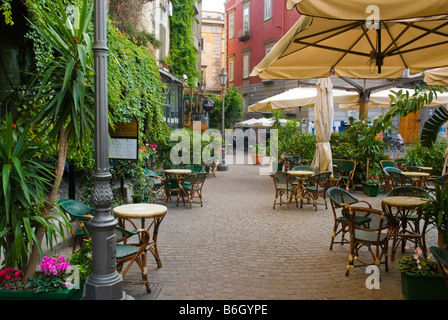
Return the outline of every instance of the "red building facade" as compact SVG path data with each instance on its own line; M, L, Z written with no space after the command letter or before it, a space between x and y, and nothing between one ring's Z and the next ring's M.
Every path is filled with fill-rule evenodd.
M276 88L277 81L263 81L258 77L250 77L249 75L252 70L265 56L273 46L292 26L298 19L301 15L295 10L288 11L286 8L286 0L227 0L225 3L225 10L227 22L227 68L229 75L229 85L237 88L243 94L246 106L256 102L268 96L284 91L285 88ZM294 81L294 85L290 85L295 86L298 82ZM283 87L286 81L282 81Z

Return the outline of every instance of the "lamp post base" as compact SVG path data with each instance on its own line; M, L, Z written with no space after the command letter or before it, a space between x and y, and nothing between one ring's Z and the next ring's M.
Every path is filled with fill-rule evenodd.
M217 167L217 171L228 171L228 166L225 164L218 164Z

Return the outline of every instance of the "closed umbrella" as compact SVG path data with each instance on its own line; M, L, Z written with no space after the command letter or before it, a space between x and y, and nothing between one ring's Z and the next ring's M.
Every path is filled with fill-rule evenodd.
M316 168L316 172L332 171L332 154L329 140L330 140L334 114L332 90L332 84L330 78L319 79L319 80L316 86L317 90L316 105L314 109L314 113L315 133L317 142L315 155L311 165Z

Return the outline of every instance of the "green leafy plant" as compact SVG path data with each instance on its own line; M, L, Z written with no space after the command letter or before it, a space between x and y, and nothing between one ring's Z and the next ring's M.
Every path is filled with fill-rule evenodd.
M258 144L254 146L251 149L254 154L258 155L262 155L266 154L266 147L262 145Z
M70 225L64 215L60 215L62 219L58 220L56 216L44 215L41 209L46 201L46 194L51 187L54 176L54 167L51 163L51 158L39 132L33 132L29 124L23 127L19 124L14 124L10 113L8 113L0 131L0 247L5 265L22 269L29 267L29 248L36 244L38 254L43 252L35 230L42 228L47 234L47 242L50 246L56 241L58 236L64 237L64 226Z
M81 249L74 252L68 261L73 266L77 266L79 273L79 280L86 280L92 271L92 256L91 239L88 240L84 240L84 243Z
M429 256L424 256L422 250L416 247L415 254L405 256L399 260L397 264L397 268L402 272L406 272L416 274L424 275L433 274L437 274L437 263L431 260ZM409 249L409 245L405 248Z
M436 181L435 184L435 196L431 196L429 200L425 203L419 206L419 208L422 212L422 216L428 224L432 225L437 228L438 234L438 247L442 249L448 249L448 232L447 228L448 222L448 188L446 187L442 189Z
M232 128L235 123L240 119L244 117L244 114L242 108L243 104L243 100L242 96L237 89L233 88L229 88L224 98L225 122L224 124L226 128ZM210 127L217 128L221 131L222 123L222 100L217 97L214 98L215 104L215 110L211 113L210 120Z
M369 179L365 180L366 185L367 184L379 186L381 181L379 177L377 176L379 175L373 175L371 174Z

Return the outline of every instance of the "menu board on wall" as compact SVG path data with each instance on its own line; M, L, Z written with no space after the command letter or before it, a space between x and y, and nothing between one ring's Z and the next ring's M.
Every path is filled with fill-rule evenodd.
M109 158L115 159L132 160L138 160L138 124L135 118L130 122L126 122L116 123L114 128L109 127L109 133L111 138L109 141Z

